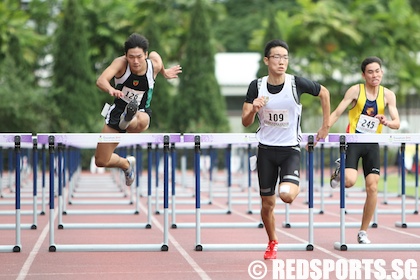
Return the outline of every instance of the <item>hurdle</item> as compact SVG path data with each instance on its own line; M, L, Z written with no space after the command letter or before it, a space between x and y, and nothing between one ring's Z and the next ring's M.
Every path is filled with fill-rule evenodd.
M340 175L340 241L334 243L334 249L342 251L356 250L363 251L420 251L420 244L404 244L400 243L374 244L346 244L345 237L345 227L346 229L345 214L345 165L341 163L340 168L341 177ZM346 143L400 143L402 154L406 143L420 143L420 134L330 134L327 141L340 143L340 161L345 163L345 147ZM405 185L404 177L405 169L402 173L402 189L404 193L404 183ZM402 206L404 200L405 194L402 197Z
M92 189L86 189L83 192L82 188L78 188L77 191L73 184L69 184L69 188L68 195L66 196L68 200L67 204L72 205L130 205L134 204L133 196L128 197L128 193L125 184L121 183L122 179L117 180L117 184L112 186L112 189L106 189L108 193L103 193L99 194L96 190L94 195L92 193ZM127 155L121 147L116 149L116 152L121 154L124 158ZM118 197L125 198L129 198L124 200L105 199L110 197L114 198ZM119 177L123 177L121 172L114 172L110 173L114 175L116 178L118 173ZM77 173L68 174L69 176L81 173L79 168ZM134 193L134 187L133 184L130 188L132 193ZM65 152L61 152L64 159L66 156ZM85 198L92 198L93 197L97 198L93 200L89 200ZM63 173L63 178L64 182L66 181L64 177L66 173ZM63 160L63 164L66 164L67 160ZM60 144L57 149L60 153ZM75 198L83 198L85 199L73 199ZM133 213L127 212L125 214L131 214ZM117 211L121 214L124 214L120 211ZM78 166L78 162L74 163ZM70 149L66 149L67 152ZM65 166L63 170L66 170ZM69 169L69 173L71 172Z
M62 223L62 215L93 215L110 214L133 215L139 213L139 189L138 184L139 172L139 168L136 168L137 178L135 192L133 189L133 185L131 186L132 194L136 192L136 209L131 210L123 209L117 209L111 210L107 209L103 209L87 210L89 209L78 210L72 209L67 211L64 201L66 197L64 192L66 169L69 170L69 191L67 197L70 197L73 193L75 178L80 172L78 159L79 157L78 150L85 148L93 148L101 136L98 134L75 134L38 134L37 136L39 141L45 145L48 141L48 136L53 136L57 137L57 154L60 159L58 161L58 172L61 172L58 189L58 208L59 229L63 229L64 225ZM94 201L79 201L81 202L76 204L74 200L68 199L68 204L91 205L113 204L126 205L133 204L126 201L122 203L108 203L111 201L100 201L99 203ZM81 224L77 225L66 224L66 226L71 227L84 228L90 226ZM146 228L150 228L151 217L148 218L148 223L143 226ZM121 147L126 147L134 144L126 143L121 145ZM69 164L68 169L65 165L67 161L65 157L69 158ZM70 151L68 155L64 152L65 148ZM104 141L110 142L114 140L106 138ZM109 228L110 224L103 224L104 227ZM136 161L136 167L139 166L140 161ZM142 225L137 224L133 227L142 227ZM120 141L121 139L117 137L115 141ZM140 154L136 152L137 158ZM93 226L97 227L100 225L92 225Z
M232 144L226 143L210 143L210 145L206 145L210 155L209 175L207 192L209 197L209 200L205 202L201 201L202 205L205 203L211 205L214 197L226 197L227 201L227 207L223 209L206 209L202 211L202 214L226 214L228 215L232 213L232 204L241 204L233 202L233 197L238 197L243 193L237 193L233 194L232 185L232 170L231 166L232 148ZM226 177L226 183L221 193L214 194L213 181L213 151L216 146L220 148L221 147L225 149ZM248 186L246 190L241 187L241 191L245 192L243 195L248 198L247 202L248 206L247 214L252 214L251 205L252 204L251 197L251 172L248 162L247 167L247 177L243 178L244 183L246 178L248 178ZM173 204L172 211L173 219L175 218L175 214L195 214L195 209L184 209L180 210L175 209L175 188L172 188L172 194ZM193 142L185 142L185 136L184 138L184 142L179 144L183 147L192 147ZM180 204L194 204L195 202L191 200L187 201L176 201ZM194 194L190 194L190 198L194 198ZM250 153L250 145L248 148L248 153ZM173 223L173 227L175 228L177 224ZM195 226L190 223L191 228ZM205 192L202 188L200 192ZM202 144L209 144L205 142Z
M401 214L401 222L396 222L395 225L397 227L405 228L409 227L418 228L420 227L420 223L407 223L406 220L406 210L405 212L406 204L406 179L405 172L406 174L405 167L405 143L403 143L402 142L400 152L401 150L401 166L400 164L401 170L401 205L402 209ZM416 176L417 176L418 170L418 162L416 159ZM418 149L418 144L416 144L417 149L416 153L417 155ZM416 180L416 188L418 187L417 183L418 181ZM418 214L418 211L414 213ZM416 194L418 194L417 192L416 190ZM417 179L418 177L415 178Z
M22 247L21 242L21 209L20 200L21 174L20 170L21 150L21 142L32 143L32 134L22 134L18 135L8 134L0 134L0 143L14 143L15 159L15 163L16 167L15 172L15 190L16 188L15 197L15 212L16 210L15 219L15 227L14 225L15 233L15 245L0 245L0 252L21 252Z
M136 161L136 169L137 177L136 185L137 183L136 192L136 209L134 210L117 209L111 210L106 209L94 210L64 210L65 205L62 191L64 183L64 176L63 176L65 168L61 167L61 163L66 163L67 161L62 159L64 155L63 150L64 145L61 142L57 144L58 150L58 170L59 174L58 198L59 196L58 205L59 210L58 215L58 228L63 229L64 227L73 229L88 228L151 228L151 209L149 204L148 221L146 224L137 223L133 224L125 223L127 224L76 224L78 223L69 224L71 223L63 224L62 219L63 214L68 215L72 214L81 215L119 214L139 214L139 186L138 188L139 171L138 167L141 161ZM88 143L95 143L94 140L95 134L91 139L87 139L87 142L83 144L77 143L77 138L81 137L88 138L88 136L80 134L72 134L67 136L69 142L74 141L79 148L92 148ZM74 179L72 179L72 175L79 165L79 162L74 162L74 158L78 156L73 156L69 167L73 171L69 171L70 182L70 186L74 183ZM45 143L47 135L38 135ZM79 203L79 205L87 205L90 203ZM102 200L101 203L91 203L92 204L104 204ZM136 150L137 159L140 155ZM114 205L119 203L110 203ZM69 204L75 204L74 202ZM126 202L121 204L127 204Z
M129 199L114 200L110 199L104 199L105 197L120 198L125 198L128 196L127 192L122 185L121 180L108 187L104 187L99 190L94 188L80 187L81 182L79 180L81 171L80 168L76 168L80 165L77 155L78 151L71 147L64 150L64 146L59 143L58 148L59 168L58 167L59 172L62 172L62 181L58 188L60 198L63 198L63 201L67 198L67 204L60 200L59 209L60 207L59 218L60 220L62 215L76 214L80 215L101 214L124 214L131 215L139 212L138 199L138 195L136 198L136 209L123 210L121 209L115 209L112 211L106 209L90 210L85 209L81 210L74 210L76 209L67 210L65 205L130 205L134 204L132 194ZM69 179L68 186L69 191L67 195L63 194L66 184L65 173L68 168ZM113 182L113 177L117 176L117 171L112 170L110 178ZM76 179L80 183L76 191L75 185ZM133 184L131 187L131 193L134 193ZM67 169L65 165L68 160L69 164ZM64 152L69 151L70 149L69 155ZM62 167L60 166L61 162L64 163ZM98 198L93 200L88 198Z
M201 211L201 185L198 190L197 184L201 184L200 174L201 172L201 167L199 161L200 161L201 143L210 143L213 145L219 143L239 144L245 141L249 143L255 142L255 138L254 134L234 134L224 133L208 134L204 133L199 135L191 134L183 134L183 143L194 143L194 164L195 182L196 186L195 191L195 210L185 210L181 213L189 213L197 215L197 210L202 214L231 214L231 208L225 209L208 209ZM255 223L237 222L239 223L200 223L200 227L207 228L262 228L261 222ZM171 228L197 228L197 222L193 223L173 223ZM227 186L228 202L231 198L231 193L230 182L228 182ZM197 147L196 138L200 141ZM173 207L173 211L175 211Z
M416 178L416 184L414 200L410 201L404 201L404 210L398 209L375 209L374 223L376 222L378 213L381 214L397 214L397 215L401 214L401 211L404 211L404 215L409 214L418 214L418 181ZM383 181L384 179L383 204L386 205L397 205L402 203L397 200L390 201L388 198L389 197L387 185L387 152L388 144L384 148L384 162L383 164L384 168ZM360 214L364 211L361 209L355 209L351 210L346 210L346 214ZM405 175L405 169L401 169L402 158L400 153L399 175ZM406 205L414 204L414 209L407 209ZM394 195L401 197L401 188L399 194ZM415 175L418 179L418 169ZM406 182L404 185L406 190ZM402 143L399 148L401 149L401 145L405 143ZM400 182L400 187L402 187ZM379 193L378 196L379 199Z
M32 210L24 210L20 209L20 215L31 215L33 220L32 224L28 223L20 224L20 229L37 229L38 202L37 195L37 160L38 162L37 149L36 138L32 136L32 141L21 142L20 148L23 148L24 144L27 148L33 147L33 177L32 192L30 193L32 201L28 200L22 201L23 194L22 193L22 172L20 169L20 201L19 205L28 205L32 204ZM16 224L0 224L0 230L5 229L14 229ZM0 215L15 215L17 211L7 210L0 211ZM0 205L11 205L16 203L14 198L14 201L3 201ZM16 192L16 186L12 197L15 198ZM14 162L10 157L9 162ZM20 155L20 160L22 157ZM29 144L32 143L32 145Z
M169 142L179 142L180 137L179 134L168 135L164 134L105 134L97 133L95 134L48 134L38 135L38 142L43 143L48 142L49 147L50 165L50 193L49 210L50 214L49 219L49 252L69 252L115 251L168 251L168 164ZM54 197L54 185L55 179L54 169L55 149L58 144L76 147L85 147L86 143L118 143L122 146L128 146L139 143L164 143L164 219L163 242L160 244L55 244L54 222L55 218ZM58 176L61 176L61 166L59 166ZM58 182L61 182L62 178L58 178ZM61 160L57 162L60 164Z
M329 142L327 138L324 141L320 142L320 146L321 154L320 158L321 172L321 176L320 199L312 202L315 203L319 203L320 207L319 214L324 214L324 204L338 204L339 201L324 201L324 181L323 177L324 157L323 152L326 146L333 147L334 143ZM290 221L288 213L286 212L286 218L282 225L285 228L308 228L308 222L292 222ZM313 222L313 228L340 228L340 222ZM360 226L360 223L356 222L348 222L345 227L352 228L356 228ZM306 160L304 163L308 174L311 169L314 169L314 166L310 166L309 162ZM375 221L369 224L373 228L377 227ZM330 161L334 161L332 155L330 152ZM354 204L364 204L364 202L358 202L353 203ZM290 205L286 205L286 210L287 212L287 207ZM307 190L306 194L309 195L309 193ZM348 212L345 213L348 214Z
M202 134L184 134L184 142L194 142L194 162L196 193L196 220L195 224L196 234L195 251L240 251L265 250L267 244L203 244L201 241L201 228L205 227L212 228L227 228L260 227L260 223L257 224L253 223L234 223L201 223L200 181L200 155L201 143L205 142L216 143L228 143L233 144L238 143L247 144L256 143L255 134L246 133L240 134L227 134L223 133L213 134ZM279 245L278 250L283 251L292 250L313 251L313 228L310 226L309 235L309 244L285 244ZM314 213L309 208L309 223L311 224L314 219L310 217ZM311 145L313 149L313 136L309 136L312 144ZM312 184L312 178L309 183ZM311 207L314 205L310 204L308 205ZM310 176L314 176L312 172Z

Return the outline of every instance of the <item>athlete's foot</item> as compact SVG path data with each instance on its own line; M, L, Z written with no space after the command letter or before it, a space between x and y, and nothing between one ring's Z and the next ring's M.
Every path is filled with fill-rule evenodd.
M333 189L339 186L340 182L340 158L335 161L336 165L336 169L335 170L331 176L330 181L330 185Z
M131 186L134 181L135 177L135 166L136 158L132 156L127 157L127 159L129 163L129 167L128 169L124 171L125 175L126 183L127 186Z
M264 254L264 258L265 260L270 259L276 259L277 257L278 241L276 240L271 240L268 244L268 245Z
M361 244L370 244L371 242L368 238L366 231L359 231L357 238L358 239L358 243Z
M131 100L126 106L124 111L123 113L120 117L119 128L123 130L127 129L131 121L137 112L138 108L138 105L136 100Z

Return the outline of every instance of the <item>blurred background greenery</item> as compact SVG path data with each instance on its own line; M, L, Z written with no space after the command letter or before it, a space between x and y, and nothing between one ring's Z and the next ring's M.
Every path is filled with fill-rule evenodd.
M123 43L132 32L144 34L150 40L150 49L160 53L167 67L179 63L184 71L176 82L158 78L152 105L153 114L150 132L231 132L226 97L222 94L215 75L215 54L220 53L263 53L264 44L270 39L279 38L288 42L290 49L289 73L308 77L326 86L331 92L332 110L338 104L349 85L360 81L360 62L364 57L374 55L383 58L385 73L383 84L397 93L397 101L402 118L414 123L414 116L418 114L420 79L419 50L420 44L420 2L415 0L318 0L132 0L3 0L0 5L0 132L99 132L103 125L103 119L99 114L105 102L112 103L112 98L95 87L96 76L116 57L124 54ZM319 125L313 123L320 115L320 106L310 98L303 98L304 114L302 124L305 132L315 132ZM240 111L247 88L235 104ZM344 131L344 124L334 127L331 132ZM257 76L264 75L265 68L262 63ZM254 126L248 131L256 131Z

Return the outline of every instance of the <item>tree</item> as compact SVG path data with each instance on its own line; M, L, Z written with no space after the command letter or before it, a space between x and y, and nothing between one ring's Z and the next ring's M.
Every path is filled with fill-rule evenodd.
M185 45L185 55L181 63L183 67L183 72L179 77L180 82L178 92L172 105L174 108L173 115L170 119L171 123L171 129L180 132L227 132L229 128L226 113L226 107L225 100L221 95L220 89L215 74L215 63L212 31L208 19L207 7L202 0L196 0L191 12L191 21Z
M53 125L52 130L59 132L86 132L99 131L102 125L100 113L103 104L99 104L99 91L95 86L95 78L93 74L89 53L88 40L85 25L83 18L82 8L78 0L66 0L63 12L63 17L58 27L54 46L53 85L53 99L54 103L59 109L61 115L53 117L56 121Z
M25 71L24 64L20 64L14 59L12 55L6 55L1 64L0 69L0 98L3 102L0 102L0 119L4 120L0 123L0 131L5 132L30 132L35 133L48 131L50 124L50 115L54 113L54 107L49 106L48 97L44 90L36 86L35 76L33 74L27 75L22 75ZM16 52L16 47L12 44L9 51Z
M222 14L221 19L213 24L213 28L216 30L215 35L221 51L230 52L245 52L251 50L260 51L259 38L254 36L254 31L261 28L261 22L268 20L269 21L273 20L271 17L278 11L293 11L294 7L296 7L295 0L240 0L224 0L219 2L223 4L225 12ZM253 49L253 46L257 46L257 49Z
M139 16L135 21L135 26L139 26L141 33L149 40L149 53L152 51L157 51L161 56L166 68L168 68L170 63L168 60L171 56L174 49L171 44L165 43L171 39L170 33L177 27L173 27L173 24L177 19L176 15L178 11L172 9L172 13L162 13L162 11L166 11L172 8L170 2L160 2L147 0L139 3L137 7ZM169 83L163 76L159 74L156 79L151 106L152 112L151 124L149 130L152 132L162 132L170 130L169 123L170 113L173 108L173 100L174 86ZM143 7L148 7L147 13Z
M264 56L264 50L265 44L269 41L273 39L280 39L286 41L288 34L285 32L281 32L287 28L280 28L280 26L284 27L282 23L277 20L287 18L287 14L280 12L276 16L276 11L272 9L268 9L267 13L269 18L263 22L264 32L263 40L261 40L258 47L258 51L262 53L262 59ZM268 75L268 71L263 59L260 60L260 65L259 69L257 73L257 77L261 77L267 75Z
M30 22L30 16L29 12L21 9L18 1L13 1L7 0L0 3L0 98L2 101L0 104L0 119L4 120L0 123L0 131L5 132L32 132L47 131L49 127L49 120L48 115L53 109L48 106L48 99L45 93L38 85L34 72L36 68L37 64L38 55L44 41L45 37L38 33Z
M27 11L23 11L20 7L19 1L9 0L5 0L0 3L0 61L3 61L6 55L10 55L14 56L14 60L19 60L21 64L23 62L28 70L34 70L38 57L38 51L45 39L45 38L35 31L29 22L30 17ZM10 42L15 40L14 47L20 48L9 53Z

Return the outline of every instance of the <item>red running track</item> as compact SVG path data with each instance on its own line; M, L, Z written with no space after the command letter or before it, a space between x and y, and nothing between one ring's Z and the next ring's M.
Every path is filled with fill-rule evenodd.
M420 263L420 255L418 251L395 250L389 251L341 251L334 249L334 243L340 241L340 231L338 227L322 228L318 227L314 228L314 251L279 250L277 262L263 260L263 251L241 250L196 251L196 229L181 226L195 223L194 180L190 175L185 187L177 186L177 211L184 210L185 214L176 214L176 222L180 228L168 228L168 251L110 252L49 252L50 240L48 206L45 215L38 215L37 230L25 229L21 232L22 249L20 253L4 252L0 253L0 279L102 279L183 279L282 279L275 266L282 262L305 261L309 263L319 259L323 264L320 268L328 270L327 263L337 265L343 260L382 260L381 267L387 274L396 273L392 279L398 276L407 279L414 275L420 275L418 268L405 269L394 260L400 260L407 266L412 258L416 264ZM147 222L147 204L145 175L141 183L140 213L136 215L104 214L99 215L77 214L63 215L64 229L57 229L57 217L55 217L55 244L161 244L163 240L164 217L162 201L160 199L157 210L153 199L151 228L127 229L68 229L65 224L80 223L109 223L114 224ZM260 224L258 198L256 187L252 187L253 214L248 214L248 204L243 204L246 199L246 192L241 188L243 176L234 176L232 187L232 214L205 214L206 210L227 210L226 185L222 171L213 180L214 194L212 204L205 203L208 199L208 183L202 178L202 192L201 223L251 223ZM415 227L397 228L394 223L402 220L399 214L378 214L378 227L368 229L369 237L374 244L404 243L420 246L420 229ZM262 244L267 242L265 230L257 226L252 228L201 228L201 243L205 249L207 244ZM276 217L280 248L285 244L308 244L308 229L293 227L293 223L308 223L308 214L291 214L289 218L292 226L288 228L282 227L286 216L280 212ZM340 219L339 194L338 190L332 191L325 186L325 206L323 214L319 214L320 204L314 203L314 223L339 223ZM90 189L103 190L115 185L110 173L100 174L82 173L76 184L77 190ZM134 205L85 205L73 204L65 206L68 211L102 209L119 211L133 209ZM347 209L361 210L363 206L359 203L364 200L364 190L354 190L347 199L356 203L347 205ZM306 196L304 190L290 207L290 211L307 211ZM252 278L249 272L250 264L256 261L268 267L264 278L262 273ZM0 245L15 243L14 230L0 230ZM346 244L355 244L358 228L350 227L345 230ZM400 204L383 204L379 194L378 209L402 209ZM360 223L361 214L347 214L346 223ZM0 215L0 225L14 223L14 215ZM30 193L31 181L22 184L22 201L30 199L25 197L25 192ZM340 274L332 271L321 275L323 279L340 279ZM418 215L407 214L406 219L407 224L420 222ZM369 278L365 275L367 267L363 267L356 279L376 279L373 274ZM32 215L22 215L22 224L32 223ZM14 204L6 205L0 204L0 211L14 210ZM72 201L98 201L104 198L76 198ZM300 279L291 270L294 266L287 266L290 279ZM111 193L107 200L126 201L124 197L113 197ZM413 200L407 197L407 209L413 209ZM283 212L285 206L279 202L276 209ZM398 202L401 198L389 196L388 200ZM31 209L31 205L23 204L22 211ZM258 273L264 272L260 266L251 271ZM10 198L0 198L0 203L14 200ZM319 192L315 192L315 200L319 201ZM169 226L173 222L169 214ZM341 279L354 279L349 276ZM162 193L161 186L158 193Z

